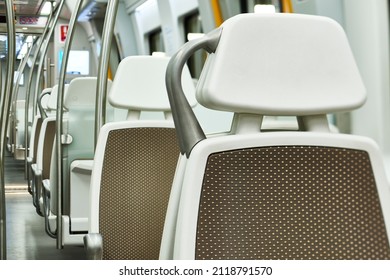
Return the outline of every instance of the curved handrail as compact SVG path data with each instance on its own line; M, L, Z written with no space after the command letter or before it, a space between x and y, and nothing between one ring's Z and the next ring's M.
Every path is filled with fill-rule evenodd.
M0 203L1 201L0 210L0 259L6 259L6 219L5 196L5 189L4 166L6 134L11 102L11 95L13 87L14 68L16 52L14 12L12 1L7 0L6 4L7 32L8 52L7 66L6 81L4 89L4 94L2 94L1 107L1 131L0 140L2 141L2 145L0 145Z
M166 84L169 100L176 129L181 153L189 157L192 149L198 142L206 138L206 137L195 115L184 94L181 82L181 75L185 64L190 57L199 49L205 49L209 54L215 51L218 45L222 30L222 28L218 28L202 37L196 40L190 41L183 45L175 55L171 59L168 65L166 75Z
M49 45L50 38L52 35L58 19L60 13L65 2L65 0L62 0L60 4L57 9L54 17L49 30L48 35L44 41L44 43L41 48L40 50L40 54L36 79L35 88L33 98L33 116L35 116L36 112L36 106L38 97L41 90L40 89L41 83L40 83L44 65L44 63L48 49ZM53 11L51 14L55 13Z
M62 159L63 151L61 138L63 130L63 109L62 111L64 100L65 84L66 68L68 63L70 50L74 35L76 21L79 15L83 1L84 0L78 0L76 4L69 23L69 27L65 44L62 62L60 71L58 87L57 105L56 124L56 138L55 142L56 146L56 152L55 157L57 169L57 216L56 220L57 228L57 237L56 241L57 249L63 249L62 240L63 239L62 232L62 187L63 179L62 166L63 168Z
M43 32L41 36L33 57L32 62L32 66L30 70L30 74L28 78L28 82L27 87L25 105L25 131L28 131L29 125L28 120L29 114L29 110L30 98L32 94L31 90L34 71L35 65L36 63L45 39L49 40L53 33L60 14L62 10L65 0L62 0L58 6L56 6L55 10L51 13L49 15L48 21ZM27 152L29 148L29 144L28 133L25 133L24 137L25 155L25 168L27 177L28 187L30 190L30 181L28 169L27 156ZM53 17L53 13L56 15ZM33 108L36 106L33 104Z
M96 145L101 126L106 122L106 108L107 86L108 74L109 62L113 33L118 6L119 0L112 0L108 1L108 5L106 11L105 19L103 27L102 42L102 47L101 51L98 71L97 92L96 99L95 122L94 147Z
M15 121L16 109L17 106L16 103L18 99L19 89L19 84L23 73L27 64L27 61L30 55L33 48L33 44L29 47L28 51L20 63L16 73L18 73L13 89L11 97L10 123L14 126L17 125L13 122ZM11 133L10 138L11 136L11 144L14 145L15 143L14 133ZM12 126L11 129L13 128Z
M46 95L51 94L51 90L49 91L45 91L42 93L40 95L38 99L38 102L37 102L39 110L42 120L46 119L47 117L47 115L44 109L43 110L42 102L42 98Z

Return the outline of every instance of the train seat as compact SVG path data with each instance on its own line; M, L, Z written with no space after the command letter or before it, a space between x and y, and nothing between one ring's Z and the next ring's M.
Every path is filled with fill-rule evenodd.
M83 180L73 180L73 176L79 176L81 167L73 164L80 162L93 160L94 150L94 138L97 77L77 77L70 82L67 89L63 104L65 113L63 123L62 145L63 177L62 197L63 211L62 215L64 236L63 245L82 244L82 238L88 229L88 210L89 176ZM54 143L51 154L51 158L50 176L44 182L45 198L44 196L46 218L52 234L56 227L57 203L57 163L55 160L56 143ZM107 89L109 91L111 87L111 82L109 79ZM70 199L76 197L76 201ZM75 185L70 183L75 181Z
M42 109L46 111L47 109L48 111L48 101L49 101L52 88L48 88L44 90L43 91L40 97L40 103L42 107Z
M95 153L90 193L90 201L89 234L85 236L84 241L88 259L158 259L164 219L172 182L179 154L179 150L165 87L165 73L169 58L153 56L133 56L123 59L118 68L109 97L109 101L114 108L128 109L128 117L126 121L107 123L101 128ZM193 83L187 67L182 75L183 86L190 97L195 91ZM155 116L156 119L140 119L141 112L164 112L165 120ZM191 105L196 105L195 98L192 96Z
M46 107L45 112L48 116L56 116L57 110L58 88L59 90L58 85L54 85L50 94L50 98L46 100L46 104L45 106L43 102L42 105L44 107ZM64 90L65 91L64 94L66 96L69 85L70 84L66 84Z
M195 41L185 44L172 59L167 71L167 87L176 129L180 140L181 157L175 176L167 213L160 258L169 259L390 259L390 189L379 150L374 141L365 137L330 132L326 114L354 110L366 101L365 89L344 31L335 21L324 17L293 14L242 14L225 21L220 28ZM198 102L211 109L235 112L232 133L209 138L205 136L186 102L178 74L188 58L199 48L205 48L209 54L198 84L196 95ZM296 116L299 124L299 131L262 131L262 116Z
M43 116L44 118L48 116L48 111L49 109L48 104L51 97L51 94L53 90L52 88L47 88L43 90L38 99L37 102L38 107L39 111L37 114L37 116ZM58 85L56 89L55 87L55 91L58 91Z
M42 182L50 177L51 155L55 133L55 125L56 119L55 112L57 101L58 85L56 85L51 89L44 89L41 96L48 94L50 92L49 98L46 101L46 105L42 104L38 106L42 108L47 107L47 111L43 112L39 111L39 113L34 117L34 121L30 138L30 147L28 159L28 165L29 175L27 179L30 183L31 178L31 186L29 187L30 191L33 196L33 203L36 208L38 214L44 216L42 192ZM39 99L38 102L41 102L45 100ZM46 115L41 115L42 113Z
M31 184L32 172L31 167L32 169L32 164L36 164L36 158L38 143L38 139L42 123L43 118L41 116L41 109L34 117L31 129L29 142L26 161L27 165L27 173L26 171L27 176L28 190L32 194ZM50 94L53 88L47 88L42 91L41 96L43 96L46 98L39 98L37 102L42 103L38 105L43 110L47 110L47 103L50 98Z
M24 160L25 158L25 147L23 146L24 140L24 133L25 125L24 127L25 119L24 111L25 109L25 100L17 100L16 103L15 119L14 128L14 137L13 135L14 143L14 148L13 146L14 154L14 158L17 160Z

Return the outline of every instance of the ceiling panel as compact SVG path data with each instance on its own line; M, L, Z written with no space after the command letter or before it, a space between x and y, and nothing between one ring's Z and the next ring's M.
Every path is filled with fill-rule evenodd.
M15 9L15 15L19 16L23 15L28 16L35 16L39 15L39 12L45 1L46 0L15 0L13 2ZM6 11L5 0L1 0L0 3L0 15L5 15Z

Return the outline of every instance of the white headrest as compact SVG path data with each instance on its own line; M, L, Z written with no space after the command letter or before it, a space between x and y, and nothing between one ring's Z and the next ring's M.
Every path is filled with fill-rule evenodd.
M68 88L64 100L64 107L68 109L73 106L84 106L95 107L96 103L97 83L97 77L78 77L73 79L70 83ZM111 80L108 80L107 87L107 91L109 92L112 84Z
M42 94L49 93L49 94L44 95L41 99L41 105L43 109L47 109L48 107L48 103L50 99L50 95L52 90L52 88L47 88L42 91Z
M204 106L218 110L269 115L309 115L351 110L362 105L366 98L365 89L351 51L346 35L338 23L326 17L292 14L242 14L225 21L222 27L222 33L215 53L209 55L197 88L197 100Z
M109 97L109 102L115 107L143 111L171 111L165 84L165 75L167 66L170 58L157 56L130 56L121 61L117 70L111 91ZM195 95L195 88L191 76L187 67L185 67L182 76L182 83L191 107L196 104Z
M54 85L56 86L53 86L52 91L50 95L50 97L47 103L47 108L50 110L56 110L57 108L57 103L58 89L58 85ZM68 85L66 83L64 90L65 91L64 93L66 97L67 88L68 90Z

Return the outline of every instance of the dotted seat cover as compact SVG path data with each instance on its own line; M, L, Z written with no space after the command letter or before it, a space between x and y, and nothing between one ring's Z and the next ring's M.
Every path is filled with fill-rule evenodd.
M273 259L278 260L295 259L299 260L312 259L330 260L353 259L390 259L390 248L374 177L368 154L364 151L340 148L309 146L280 146L255 148L223 152L210 155L208 161L202 189L198 222L195 258L200 259Z
M132 128L111 131L108 136L101 178L99 228L103 238L103 259L158 259L163 228L169 196L179 154L175 131L173 128Z

